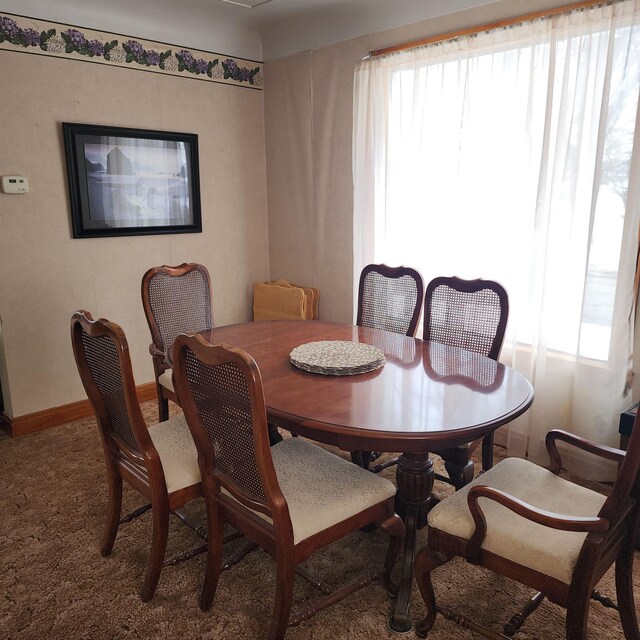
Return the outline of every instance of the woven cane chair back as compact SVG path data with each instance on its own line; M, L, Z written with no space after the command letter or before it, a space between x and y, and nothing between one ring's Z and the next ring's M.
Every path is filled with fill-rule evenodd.
M140 454L141 448L139 442L140 436L133 424L127 408L127 393L136 394L126 387L128 383L134 388L126 338L118 325L104 320L94 321L88 312L79 311L72 316L72 340L74 352L80 376L90 401L98 418L105 437L115 437L118 444L124 443L131 451ZM136 398L134 406L139 409Z
M214 474L225 489L247 506L270 514L269 486L275 481L275 472L270 454L264 397L257 367L248 354L223 346L211 346L199 336L191 337L182 335L177 340L174 349L175 376L186 417L200 455L206 462L206 471Z
M143 278L142 285L143 302L154 342L159 349L164 352L169 349L180 333L196 333L213 327L211 291L209 273L203 265L195 264L184 264L177 267L159 267L149 270Z
M465 349L497 360L504 337L508 314L508 297L503 287L496 282L478 279L469 281L454 277L449 278L441 277L431 281L427 287L425 304L424 339Z
M402 267L395 268L376 264L364 268L360 278L358 304L357 325L372 328L385 330L404 335L414 336L417 328L421 310L424 287L421 275L414 269Z

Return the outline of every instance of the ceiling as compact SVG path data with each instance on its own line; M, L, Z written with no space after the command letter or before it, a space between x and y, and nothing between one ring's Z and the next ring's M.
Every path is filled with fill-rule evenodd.
M214 51L255 60L268 59L310 49L314 49L357 37L490 3L498 0L266 0L236 0L232 3L224 0L0 0L0 11L8 12L154 40Z

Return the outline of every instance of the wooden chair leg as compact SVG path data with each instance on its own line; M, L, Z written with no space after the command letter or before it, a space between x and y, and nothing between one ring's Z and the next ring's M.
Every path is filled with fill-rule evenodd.
M616 591L620 618L623 629L625 640L640 640L640 634L635 607L633 585L633 571L634 551L633 536L623 542L616 560L615 570L616 584Z
M159 422L163 422L169 420L169 402L167 398L163 394L161 385L157 384L158 410Z
M592 586L586 583L582 584L578 588L570 590L566 618L566 636L567 640L586 640L587 636L587 628L589 609L592 590Z
M293 592L295 577L295 565L292 557L279 550L276 555L277 571L275 600L273 613L268 636L268 640L283 640L285 636L286 631L289 621L293 598Z
M152 541L145 579L141 594L141 600L144 602L150 601L155 592L161 572L164 560L167 545L169 521L169 514L168 505L166 500L152 500L152 518L153 526Z
M215 503L211 504L207 501L207 525L208 529L207 548L207 556L204 581L199 603L201 610L206 611L211 607L214 599L221 570L222 562L222 552L224 541L224 524L217 514Z
M385 462L377 464L368 469L374 473L380 473L384 470L399 463L399 455Z
M356 451L351 453L351 459L353 463L367 470L369 469L369 465L371 461L371 451Z
M482 443L482 470L487 471L493 467L494 432L491 432L483 438Z
M398 585L393 584L391 580L391 574L401 550L405 534L405 529L403 520L395 513L392 517L380 523L380 527L390 535L389 545L384 564L384 573L382 577L383 584L390 595L396 595L398 590Z
M268 422L268 426L269 442L271 447L283 441L283 438L278 429L276 425Z
M462 467L451 462L445 461L445 468L450 479L456 490L460 489L471 482L474 476L474 462L470 460Z
M530 599L521 611L513 615L509 621L504 626L503 631L505 636L512 637L524 624L529 616L541 605L544 600L545 596L543 592L536 592Z
M122 479L114 466L108 465L109 502L107 520L101 546L101 556L107 556L111 553L116 536L118 531L121 513L122 497Z
M435 622L436 616L436 609L435 594L431 578L431 572L448 560L447 557L433 551L426 546L416 555L415 566L415 574L417 583L427 609L427 614L424 619L417 623L416 628L416 634L418 637L425 638Z

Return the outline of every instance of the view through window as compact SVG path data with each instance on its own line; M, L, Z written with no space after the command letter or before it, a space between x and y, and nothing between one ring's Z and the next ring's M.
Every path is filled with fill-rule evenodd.
M418 267L428 279L436 275L492 278L502 283L510 294L512 318L518 323L518 343L544 342L548 349L600 360L608 358L639 92L640 34L629 26L615 30L570 26L563 31L535 30L513 42L508 33L487 38L487 46L474 53L443 50L435 60L394 69L389 77L384 188L376 204L374 260ZM548 322L537 321L547 315Z

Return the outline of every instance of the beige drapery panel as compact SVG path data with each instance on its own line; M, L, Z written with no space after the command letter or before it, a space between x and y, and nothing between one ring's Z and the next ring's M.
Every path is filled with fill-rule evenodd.
M318 288L320 293L320 320L353 323L352 280L352 248L353 184L350 170L351 160L353 64L368 52L368 42L365 38L340 45L265 62L265 110L267 150L269 230L270 236L270 279L282 278Z

